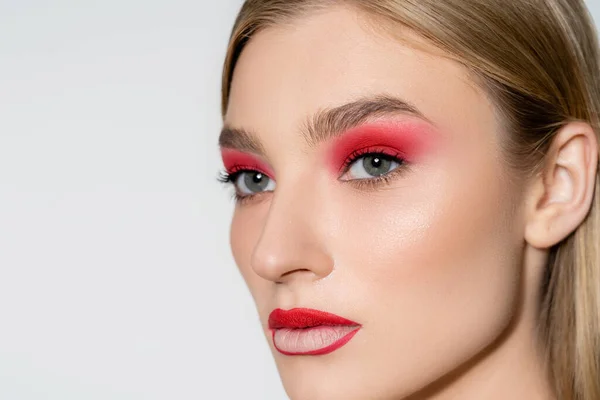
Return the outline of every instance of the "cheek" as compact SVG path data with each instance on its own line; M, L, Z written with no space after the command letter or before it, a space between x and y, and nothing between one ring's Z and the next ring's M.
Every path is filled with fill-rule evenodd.
M512 208L499 183L495 188L487 185L485 191L476 190L476 185L461 184L447 175L429 175L427 181L419 183L408 180L403 185L368 196L355 196L352 201L340 201L345 222L339 232L345 232L336 242L336 254L340 254L339 264L348 270L347 285L355 288L352 297L363 299L365 322L376 336L386 337L392 331L395 339L381 347L375 344L371 351L386 360L392 351L411 363L398 362L385 368L398 369L398 379L413 378L412 382L430 380L432 376L418 375L443 373L474 355L498 336L510 321L519 287L519 247L510 221Z
M362 263L351 263L355 273L368 275L373 287L383 288L385 293L396 297L399 293L398 288L403 288L400 292L407 296L413 296L422 303L436 304L434 299L470 301L477 297L485 298L494 289L502 291L504 282L514 280L515 267L514 258L507 249L513 247L512 238L501 210L489 203L483 208L474 201L453 201L449 199L435 199L429 196L427 201L411 202L402 194L398 193L392 200L373 197L368 205L353 206L354 210L362 208L366 213L349 218L341 232L360 232L360 238L346 238L341 245L345 249L339 254L352 254L354 259L362 259ZM360 243L359 250L350 243Z
M265 218L268 211L268 206L263 211L264 205L260 205L247 208L237 208L233 216L230 232L230 243L234 259L255 301L258 302L261 300L257 297L261 293L267 293L262 289L265 285L269 282L261 278L253 271L251 264L252 255L261 235L264 218Z

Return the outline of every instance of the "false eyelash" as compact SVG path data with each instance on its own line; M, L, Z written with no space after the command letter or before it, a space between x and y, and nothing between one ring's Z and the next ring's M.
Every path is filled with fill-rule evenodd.
M233 185L237 179L240 174L246 172L260 172L253 169L243 168L234 168L230 173L224 170L219 172L217 179L220 182L226 185ZM238 204L243 205L259 197L263 193L259 193L250 195L241 195L234 189L231 197L234 202Z
M237 176L242 173L247 172L251 173L256 172L260 173L270 178L269 175L262 171L262 167L251 165L237 165L229 169L220 171L218 178L217 178L219 182L228 183L234 181Z
M354 188L361 190L374 190L386 185L389 185L398 175L406 173L409 166L401 155L401 153L389 154L389 149L366 148L353 151L346 159L340 171L340 176L342 176L349 170L351 165L362 157L369 155L382 155L398 163L398 167L390 172L382 176L362 179L342 180L342 183L354 186Z
M220 171L217 180L220 182L225 184L234 183L237 178L241 173L248 172L252 173L253 172L261 172L257 169L252 167L248 167L236 166L229 171L225 170Z
M226 184L235 182L236 178L243 172L252 172L252 169L247 167L237 167L237 166L230 170L224 170L220 171L217 180L222 183Z
M341 167L340 174L346 173L349 168L354 162L363 157L367 155L382 155L397 162L401 165L405 165L405 161L402 157L400 153L389 154L389 149L366 148L353 151L346 159Z
M343 164L340 170L341 175L345 174L349 169L352 164L359 159L367 155L382 155L391 160L398 162L400 168L407 163L402 157L400 153L389 154L389 149L366 148L353 151L346 159Z
M233 182L234 181L233 176L233 174L226 171L220 171L216 180L224 184L229 184Z

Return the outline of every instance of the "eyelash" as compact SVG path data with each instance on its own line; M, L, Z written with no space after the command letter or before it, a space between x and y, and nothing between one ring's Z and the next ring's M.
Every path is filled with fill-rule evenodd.
M236 166L230 171L226 171L224 170L219 173L217 180L222 183L226 185L234 185L238 177L243 173L253 173L260 172L260 168L249 166ZM258 193L253 195L245 195L243 196L238 193L237 190L233 190L232 199L237 203L244 204L256 198L262 194Z
M408 166L408 165L402 155L395 150L392 155L390 148L377 148L369 147L367 148L359 149L354 151L347 157L342 166L339 173L341 177L348 172L351 165L361 158L370 155L382 155L391 160L396 162L400 165L390 172L381 176L365 179L359 179L342 181L342 183L351 185L360 190L373 190L385 185L389 185L399 174L404 174Z
M399 153L390 154L390 149L384 148L366 148L353 151L345 160L339 172L341 177L348 172L352 164L361 158L370 155L382 155L399 164L397 168L382 176L365 179L357 179L344 181L340 181L345 184L349 184L360 190L373 190L391 183L397 175L405 173L408 165ZM229 185L234 185L240 174L260 172L259 168L248 166L237 166L230 171L221 171L217 179L224 184ZM240 195L235 189L232 197L235 202L241 204L245 204L258 198L262 193L250 195Z

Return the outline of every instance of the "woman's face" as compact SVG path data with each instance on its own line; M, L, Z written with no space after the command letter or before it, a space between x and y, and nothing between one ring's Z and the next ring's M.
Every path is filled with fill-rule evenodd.
M236 207L231 229L231 244L235 260L252 293L287 393L294 399L399 399L427 386L469 361L490 346L507 328L518 302L523 236L520 200L501 154L502 132L490 102L461 65L385 35L353 10L334 8L259 32L250 42L237 63L221 143L224 163L241 197ZM419 39L406 32L398 32L415 44Z

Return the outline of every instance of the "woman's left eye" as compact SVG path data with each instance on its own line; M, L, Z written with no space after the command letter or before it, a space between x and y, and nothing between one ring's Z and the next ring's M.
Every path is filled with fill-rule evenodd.
M362 156L353 161L349 166L346 173L342 177L343 181L370 179L382 177L397 169L402 165L402 161L396 157L378 153L371 153Z

